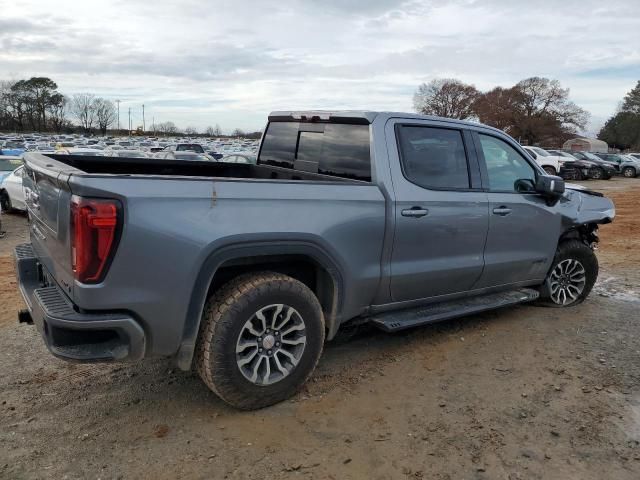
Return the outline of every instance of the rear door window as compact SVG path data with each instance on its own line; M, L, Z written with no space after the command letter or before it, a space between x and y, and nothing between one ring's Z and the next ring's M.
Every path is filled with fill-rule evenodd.
M413 183L428 189L442 189L446 190L469 189L470 185L468 164L461 130L410 125L400 125L398 129L398 139L401 156L402 169L406 178Z
M266 164L309 172L364 181L371 181L371 170L369 125L326 123L271 122L266 131L258 162L262 164Z

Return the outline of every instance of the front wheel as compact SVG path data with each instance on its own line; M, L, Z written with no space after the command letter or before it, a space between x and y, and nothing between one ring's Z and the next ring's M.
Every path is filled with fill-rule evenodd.
M592 249L581 241L575 240L569 240L560 244L554 258L552 265L545 281L540 290L540 303L547 306L556 307L563 307L572 306L582 303L589 294L597 278L599 269L597 259Z
M632 178L636 176L637 173L635 168L633 167L625 167L622 172L623 176L628 178Z
M13 208L11 200L7 192L6 191L2 191L1 193L0 191L0 207L3 212L10 212Z
M289 398L302 386L314 370L323 349L324 337L324 321L321 307L314 293L300 281L278 273L265 272L242 275L227 284L206 303L196 353L196 367L199 374L208 387L227 403L239 409L250 410L262 408Z
M550 166L544 166L543 169L548 175L552 175L553 176L557 175L557 173L554 167Z
M605 175L604 170L600 167L594 167L589 170L589 177L593 179L598 180L603 179Z

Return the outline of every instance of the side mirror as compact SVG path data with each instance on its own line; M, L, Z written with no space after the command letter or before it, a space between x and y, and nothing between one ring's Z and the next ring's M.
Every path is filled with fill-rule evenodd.
M539 175L536 180L535 190L539 193L546 196L553 197L558 197L562 195L565 191L565 183L563 179L557 176L547 175Z

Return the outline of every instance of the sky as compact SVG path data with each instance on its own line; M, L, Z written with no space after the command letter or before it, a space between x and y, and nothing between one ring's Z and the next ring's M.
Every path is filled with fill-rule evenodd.
M569 90L571 99L593 115L586 133L595 133L616 109L624 95L640 80L640 5L637 0L483 0L179 0L127 1L31 0L0 0L0 80L47 76L57 82L60 91L68 95L87 92L113 100L119 99L121 124L126 125L127 110L132 109L133 125L141 125L142 103L145 107L146 123L172 121L180 127L194 126L201 129L218 123L227 133L236 128L251 131L263 129L269 111L309 109L353 109L413 111L412 98L418 85L436 78L457 78L482 90L510 86L529 76L556 78Z

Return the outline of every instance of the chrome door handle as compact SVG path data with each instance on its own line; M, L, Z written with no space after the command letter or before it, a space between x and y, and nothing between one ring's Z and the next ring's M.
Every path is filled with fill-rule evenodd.
M504 206L500 206L502 207L497 207L493 209L493 213L497 215L504 216L509 215L512 211L511 209Z
M426 209L419 207L413 207L410 209L405 209L401 211L401 215L407 217L415 218L419 218L425 216L429 213L428 209Z

